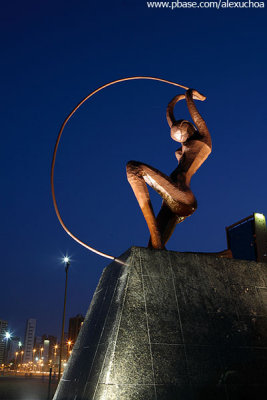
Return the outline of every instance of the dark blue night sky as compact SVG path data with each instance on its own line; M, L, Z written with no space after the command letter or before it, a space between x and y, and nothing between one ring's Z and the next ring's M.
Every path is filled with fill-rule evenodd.
M64 295L64 266L59 259L67 252L72 259L69 275L67 317L86 312L101 273L109 261L87 251L67 236L59 224L53 208L50 187L50 168L53 149L60 125L75 105L92 90L111 80L134 75L149 75L171 80L197 89L208 97L198 106L209 127L213 142L213 152L193 178L191 186L198 201L198 211L178 227L166 248L179 251L219 251L226 248L225 227L255 212L267 213L266 156L267 139L266 124L266 9L190 10L147 9L145 0L29 1L2 2L1 18L1 158L2 170L1 222L2 230L0 319L8 320L13 335L23 335L26 318L37 318L37 335L47 333L59 335ZM142 161L168 174L178 165L174 154L178 147L171 139L165 116L166 107L171 98L184 90L161 83L150 81L133 81L110 87L93 97L77 112L64 132L56 164L55 183L60 210L67 225L80 239L101 250L118 256L132 245L146 246L149 234L144 219L126 177L125 166L130 159ZM177 119L190 117L183 103L176 106ZM157 196L153 196L157 209L161 202Z

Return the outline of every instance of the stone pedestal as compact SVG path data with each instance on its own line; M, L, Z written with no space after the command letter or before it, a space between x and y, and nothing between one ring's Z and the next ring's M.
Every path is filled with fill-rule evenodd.
M104 270L71 356L53 400L204 400L266 399L267 392L267 264L218 258L212 255L154 250L133 247L123 256L128 266L112 263Z

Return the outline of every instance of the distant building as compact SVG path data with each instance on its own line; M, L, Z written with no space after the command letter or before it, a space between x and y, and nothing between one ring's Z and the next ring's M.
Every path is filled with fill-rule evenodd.
M43 343L42 338L41 336L35 336L34 347L36 348L41 347L42 343Z
M84 320L84 317L80 314L79 314L75 316L77 317L73 317L69 319L69 325L68 336L68 340L69 340L74 344L76 340Z
M28 319L26 325L25 337L24 342L24 351L23 362L26 363L33 361L33 351L35 339L36 323L36 319Z
M44 363L47 363L49 360L49 353L50 341L47 339L46 338L43 342L43 349L44 347L43 355Z
M9 362L15 360L16 360L16 352L18 353L20 349L21 340L20 337L16 337L12 336L12 337L10 340L8 352L7 357L7 361Z
M46 357L50 360L53 359L55 350L55 346L58 344L57 341L57 337L51 335L44 334L42 337L43 346L45 350L44 351L44 357L46 352L47 353ZM48 354L47 351L47 346L48 348Z
M230 226L226 227L228 249L230 249L232 253L233 258L237 259L252 260L259 262L267 262L267 233L265 216L263 214L255 213L235 223Z
M7 331L8 327L8 322L3 320L0 320L0 364L2 364L4 362L5 358L6 344L6 340L5 335Z

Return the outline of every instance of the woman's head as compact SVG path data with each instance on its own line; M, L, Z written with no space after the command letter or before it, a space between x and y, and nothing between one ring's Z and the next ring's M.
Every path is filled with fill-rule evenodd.
M178 142L182 143L189 139L194 133L196 130L194 126L191 122L184 120L181 120L174 122L172 126L171 127L171 135L172 139Z

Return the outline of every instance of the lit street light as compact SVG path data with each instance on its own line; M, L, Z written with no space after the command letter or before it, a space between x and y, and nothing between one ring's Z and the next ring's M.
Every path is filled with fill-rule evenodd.
M35 358L36 349L33 349L32 352L33 352L32 357L32 370L34 371L35 364L34 363L34 356Z
M63 314L62 321L62 325L61 338L60 345L59 362L58 377L58 381L59 383L61 372L62 353L63 351L64 333L65 321L66 301L67 294L67 290L68 272L70 264L70 260L66 255L63 260L65 264L65 284L64 301Z
M19 352L16 351L15 354L15 371L17 368L17 359Z
M54 365L56 366L57 352L58 345L56 344L54 347Z
M72 344L72 342L73 341L69 340L67 342L68 349L68 353L70 353L70 348Z

